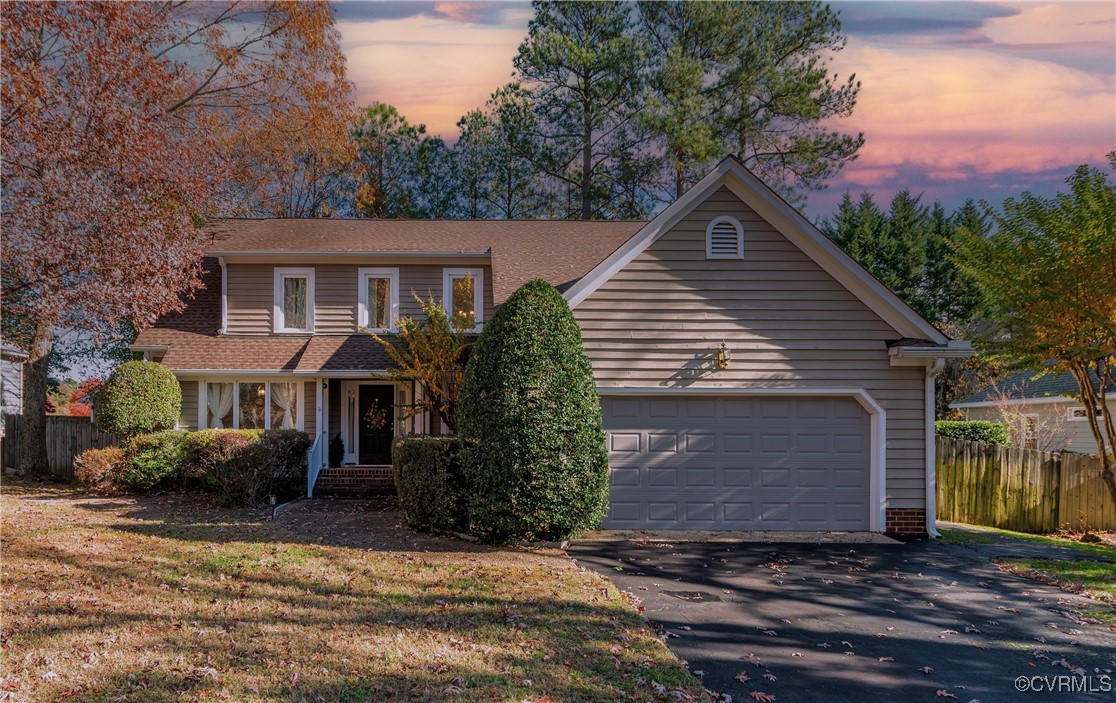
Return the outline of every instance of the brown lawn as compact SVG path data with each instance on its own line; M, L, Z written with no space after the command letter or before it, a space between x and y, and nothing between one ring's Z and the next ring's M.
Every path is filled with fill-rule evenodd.
M70 488L6 485L0 498L3 522L0 700L21 701L427 701L671 701L700 694L700 685L647 627L632 606L608 582L582 569L556 550L491 548L409 532L393 505L371 501L305 501L288 508L272 523L266 511L216 509L199 497L180 495L141 498L88 496Z

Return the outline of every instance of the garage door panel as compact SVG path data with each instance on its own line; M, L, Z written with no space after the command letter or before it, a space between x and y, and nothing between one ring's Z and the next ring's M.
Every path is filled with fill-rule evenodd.
M687 454L712 454L716 449L716 436L714 432L687 431L684 435L685 439L684 443L684 447Z
M624 487L639 487L641 483L640 474L640 470L636 468L615 467L610 470L610 485Z
M649 433L647 442L648 452L652 454L659 453L676 453L678 449L678 438L676 433Z
M616 528L668 529L863 530L869 527L869 426L867 413L851 398L766 398L762 397L630 398L616 399L605 397L603 407L609 437L612 505L604 526Z
M717 472L715 468L707 468L687 467L684 469L685 483L685 488L712 488L716 487L716 474Z
M630 452L638 454L641 450L641 436L639 433L623 432L611 432L609 436L608 446L610 453Z

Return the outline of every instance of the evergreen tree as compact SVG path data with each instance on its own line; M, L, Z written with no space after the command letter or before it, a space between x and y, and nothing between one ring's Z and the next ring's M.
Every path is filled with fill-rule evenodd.
M535 162L538 170L577 194L567 217L586 220L602 217L614 194L613 185L618 181L627 181L629 186L651 190L652 184L641 185L614 173L619 161L644 145L646 139L636 120L643 103L643 73L647 58L634 33L628 4L607 0L602 2L534 0L535 17L514 61L519 79L533 91L542 145Z
M863 134L849 135L822 127L827 119L851 115L861 86L852 75L843 81L829 71L828 57L845 47L839 19L827 5L815 2L674 2L642 2L640 8L642 33L652 48L650 61L651 125L670 161L676 196L702 174L711 159L732 152L767 183L795 201L804 189L818 189L854 157L863 143Z

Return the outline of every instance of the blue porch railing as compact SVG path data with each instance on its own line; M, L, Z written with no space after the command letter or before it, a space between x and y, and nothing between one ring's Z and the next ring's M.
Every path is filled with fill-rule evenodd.
M325 444L323 441L324 433L319 433L307 455L308 466L307 485L307 497L312 498L315 484L324 462L323 455Z

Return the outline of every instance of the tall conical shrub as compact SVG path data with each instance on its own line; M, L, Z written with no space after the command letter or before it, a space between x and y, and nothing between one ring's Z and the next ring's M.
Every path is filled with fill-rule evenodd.
M584 352L580 330L566 301L553 286L537 278L524 285L502 304L473 347L458 397L459 435L465 444L463 467L469 486L469 518L473 530L492 541L562 539L577 531L597 527L608 509L607 458L600 404L590 363Z

